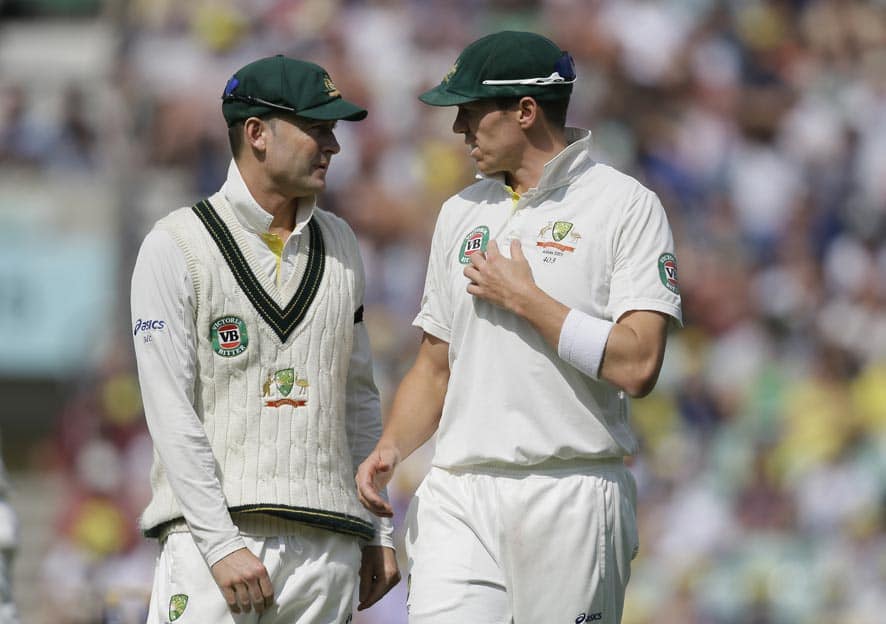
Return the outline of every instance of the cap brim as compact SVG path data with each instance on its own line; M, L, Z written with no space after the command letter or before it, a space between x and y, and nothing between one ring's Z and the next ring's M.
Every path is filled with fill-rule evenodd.
M476 100L477 98L454 93L448 90L441 84L425 92L418 96L419 100L427 104L434 106L454 106L464 104Z
M337 120L358 121L363 119L367 116L368 112L364 109L343 99L339 98L315 107L298 111L297 115L305 118L321 120Z

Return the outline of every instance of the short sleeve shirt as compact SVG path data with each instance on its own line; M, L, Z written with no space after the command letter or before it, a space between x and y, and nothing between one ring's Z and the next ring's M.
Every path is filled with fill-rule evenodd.
M482 466L529 466L553 460L609 459L636 453L638 443L629 425L629 401L623 392L606 382L592 379L562 360L528 322L508 311L469 295L463 270L472 254L485 249L492 239L507 256L511 239L520 240L538 286L556 300L593 316L615 321L631 310L655 310L682 322L674 242L664 209L655 194L630 177L591 159L589 133L580 130L580 137L546 165L538 186L518 197L500 180L486 177L449 199L442 208L433 237L422 307L413 324L449 343L450 380L437 437L434 465L452 469Z

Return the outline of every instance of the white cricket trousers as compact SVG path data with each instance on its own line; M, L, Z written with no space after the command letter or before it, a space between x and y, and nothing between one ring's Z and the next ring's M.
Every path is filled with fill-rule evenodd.
M190 533L172 533L166 539L157 562L147 624L296 624L345 624L350 621L361 557L361 549L357 538L305 526L298 534L275 537L243 536L247 546L266 566L274 589L274 605L260 615L255 612L235 614L231 612L205 561L196 546Z
M531 472L455 472L433 467L417 491L407 514L406 550L408 559L409 589L407 604L410 624L579 624L583 623L616 624L621 621L625 591L630 574L630 563L638 549L635 481L621 460L594 463L578 469Z

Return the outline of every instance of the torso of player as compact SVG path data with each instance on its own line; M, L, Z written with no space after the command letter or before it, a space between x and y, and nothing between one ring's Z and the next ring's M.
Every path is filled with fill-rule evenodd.
M609 384L586 377L561 359L529 323L508 311L475 298L466 292L468 282L462 271L472 256L494 239L506 257L512 240L519 240L537 284L556 300L594 316L614 320L610 306L610 281L621 213L636 182L588 159L583 169L568 185L526 192L517 201L506 186L493 180L481 181L446 203L437 225L442 244L438 246L441 290L448 303L451 324L450 347L451 378L439 431L434 465L449 468L532 466L622 457L636 452L636 440L628 425L629 402L623 393Z

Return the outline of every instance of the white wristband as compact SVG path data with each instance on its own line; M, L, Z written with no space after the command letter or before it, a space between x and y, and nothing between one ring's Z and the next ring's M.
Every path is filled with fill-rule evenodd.
M597 379L606 344L614 323L594 317L572 308L563 323L558 342L558 355L565 361L586 375Z

